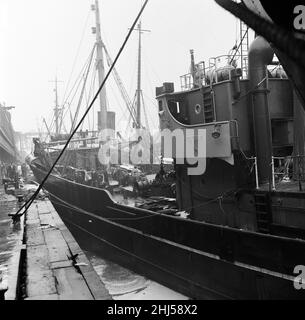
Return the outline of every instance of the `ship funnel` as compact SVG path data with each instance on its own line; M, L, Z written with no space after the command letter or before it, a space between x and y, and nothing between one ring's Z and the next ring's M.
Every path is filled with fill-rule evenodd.
M271 124L268 103L268 90L267 85L268 81L267 66L272 63L274 53L268 42L264 38L259 36L252 43L249 50L249 76L252 99L252 106L254 126L254 133L255 147L257 160L259 180L260 184L263 184L267 182L271 182L272 174L272 169L271 165L273 152L272 151L272 141Z

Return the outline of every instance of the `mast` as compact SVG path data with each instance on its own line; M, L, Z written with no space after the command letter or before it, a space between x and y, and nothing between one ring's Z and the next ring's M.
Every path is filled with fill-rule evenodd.
M60 134L59 133L59 114L58 97L58 87L57 76L55 79L55 119L56 131L56 135Z
M137 90L136 95L137 99L136 108L136 121L137 119L136 127L138 128L142 128L141 115L141 105L142 93L141 82L142 62L142 33L145 32L150 32L150 30L143 30L141 20L138 25L138 29L135 29L139 32L139 36L138 55L138 73Z
M136 107L137 113L137 122L138 128L141 128L142 124L141 123L141 83L141 70L142 58L142 54L141 49L142 51L141 43L142 37L141 24L141 20L138 25L139 35L139 39L138 58L138 72L137 91L137 109Z
M58 81L57 76L56 76L54 81L50 81L55 83L54 94L55 92L55 106L54 110L55 128L55 134L57 137L60 133L60 129L59 122L61 108L59 107L58 98Z
M99 86L102 84L105 78L104 56L103 51L103 44L101 36L101 26L100 19L99 4L98 0L95 0L95 5L92 6L92 10L95 11L96 25L95 29L96 37L96 44L97 48L96 59L96 64L98 72L99 82ZM107 129L107 110L106 91L106 87L104 86L100 93L100 111L99 118L100 116L99 126L98 130L102 130Z

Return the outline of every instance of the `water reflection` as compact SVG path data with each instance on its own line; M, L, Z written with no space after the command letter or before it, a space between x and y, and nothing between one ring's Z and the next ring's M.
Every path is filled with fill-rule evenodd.
M97 273L104 283L113 299L116 300L188 300L189 298L146 278L116 264L106 260L90 252L85 252Z

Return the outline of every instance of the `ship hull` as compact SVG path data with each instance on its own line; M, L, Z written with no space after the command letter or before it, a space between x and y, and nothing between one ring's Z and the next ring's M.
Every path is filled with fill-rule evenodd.
M305 299L304 290L299 291L294 288L293 277L285 274L292 274L291 268L296 264L301 264L300 252L304 247L304 242L285 238L263 235L251 232L247 232L159 214L145 210L120 205L113 202L110 195L106 191L82 185L66 180L52 174L44 186L50 195L50 199L63 220L80 243L90 242L105 256L118 263L188 296L197 299ZM44 171L33 163L32 169L39 183L45 175ZM278 259L285 259L285 263L280 263Z

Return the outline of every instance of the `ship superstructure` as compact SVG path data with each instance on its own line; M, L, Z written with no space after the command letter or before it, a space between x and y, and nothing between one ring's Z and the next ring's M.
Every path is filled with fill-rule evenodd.
M191 208L193 219L244 229L269 233L272 229L283 232L297 228L299 232L303 232L299 222L304 209L296 210L298 199L303 192L304 144L304 120L304 110L286 74L278 61L274 59L274 53L269 44L259 36L251 45L249 52L249 62L248 77L243 76L242 70L229 65L222 67L213 66L202 70L203 76L200 85L194 84L190 89L175 93L172 84L167 83L162 87L157 89L161 129L191 129L198 130L203 128L206 132L206 145L207 165L206 172L200 176L187 176L187 165L176 164L178 202L182 211ZM211 201L204 210L201 206ZM286 201L294 208L290 211ZM228 56L226 60L231 61L233 57Z

